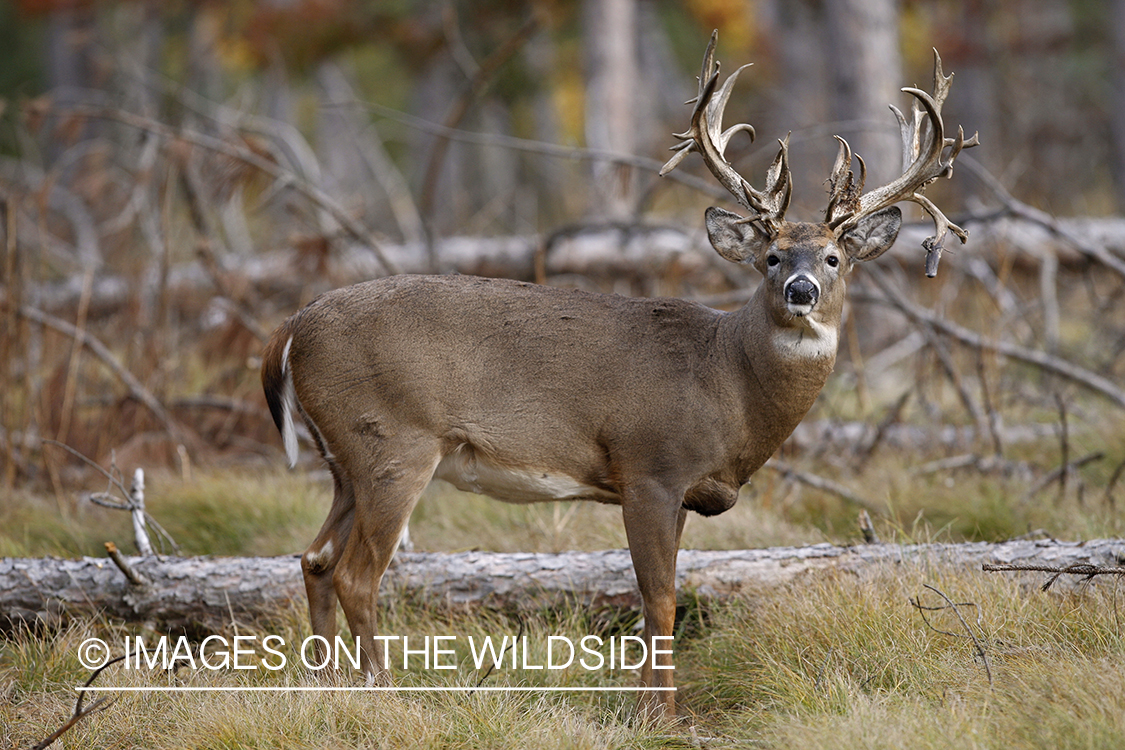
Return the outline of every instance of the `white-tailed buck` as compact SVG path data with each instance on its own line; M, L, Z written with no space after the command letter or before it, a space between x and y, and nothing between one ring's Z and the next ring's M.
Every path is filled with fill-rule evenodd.
M419 496L433 478L510 503L586 499L620 506L643 603L645 640L672 636L676 603L675 568L680 536L688 510L710 517L732 508L740 488L782 443L809 410L833 368L847 275L855 262L872 260L891 247L902 224L896 201L914 200L933 216L938 232L926 249L939 247L947 231L965 237L921 192L930 181L949 173L954 157L975 138L946 137L940 110L951 83L936 60L933 95L908 87L916 101L910 121L897 112L904 141L905 173L884 187L863 194L864 166L853 172L851 150L843 139L830 180L830 196L824 222L803 223L784 220L792 189L784 140L760 192L729 165L723 151L734 132L754 132L745 124L723 131L720 120L738 71L718 89L713 36L704 59L690 127L664 172L695 151L748 213L745 217L714 207L706 212L706 230L716 251L726 260L755 267L765 278L744 308L728 314L680 299L638 299L466 276L396 276L363 283L324 294L285 322L274 334L264 353L261 379L291 465L297 460L296 413L303 419L334 478L335 496L325 524L302 558L313 633L331 640L336 631L337 598L362 651L362 666L372 682L390 679L374 639L379 584ZM664 654L642 667L643 687L672 688L671 658ZM670 690L644 692L644 707L657 713L675 712ZM657 649L670 649L671 640L657 640Z

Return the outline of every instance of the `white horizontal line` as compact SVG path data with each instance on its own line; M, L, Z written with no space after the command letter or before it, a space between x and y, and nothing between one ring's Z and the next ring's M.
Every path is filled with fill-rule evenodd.
M75 686L77 692L533 692L674 692L678 689L674 687L570 687L484 686L480 687L454 686L378 687L261 686L212 687L208 686L175 686L161 687L151 686L95 687Z

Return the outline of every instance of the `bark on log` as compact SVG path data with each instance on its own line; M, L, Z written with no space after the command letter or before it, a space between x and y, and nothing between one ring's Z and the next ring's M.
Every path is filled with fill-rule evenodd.
M110 559L9 558L0 560L0 623L6 628L19 623L57 623L65 619L101 615L125 621L142 621L165 630L182 629L196 633L220 628L232 621L272 615L293 605L303 606L304 592L297 556L260 558L128 558L129 565L148 585L132 585ZM563 605L637 608L640 602L631 562L626 549L599 552L537 553L402 553L383 583L384 596L404 596L430 606L479 607L511 611ZM850 547L821 544L804 547L724 551L682 550L677 571L679 590L712 601L783 583L824 570L862 575L903 564L942 565L979 570L982 563L1032 563L1063 566L1077 563L1114 566L1125 552L1125 540L1109 539L1083 542L1035 541L915 545L878 544Z

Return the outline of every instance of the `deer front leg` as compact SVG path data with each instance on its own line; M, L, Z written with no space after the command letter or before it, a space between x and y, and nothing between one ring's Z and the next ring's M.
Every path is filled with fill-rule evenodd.
M649 653L641 672L642 688L672 688L674 684L671 654L661 654L657 659L654 650L671 651L676 607L675 573L677 552L686 514L682 506L682 495L654 485L624 492L623 517L631 555L643 602L644 626L644 640ZM673 718L675 714L675 693L671 690L641 692L640 707L642 713L653 718Z

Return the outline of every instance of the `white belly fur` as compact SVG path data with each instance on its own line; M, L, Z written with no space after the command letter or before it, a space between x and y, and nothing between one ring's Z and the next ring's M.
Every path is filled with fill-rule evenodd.
M458 449L444 457L438 465L433 477L448 482L463 491L487 495L502 501L512 503L527 503L562 500L596 500L604 502L618 502L617 494L584 484L567 475L529 469L513 469L495 464L470 451Z

